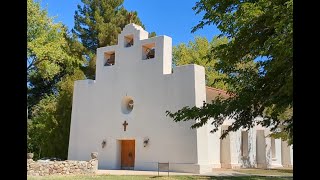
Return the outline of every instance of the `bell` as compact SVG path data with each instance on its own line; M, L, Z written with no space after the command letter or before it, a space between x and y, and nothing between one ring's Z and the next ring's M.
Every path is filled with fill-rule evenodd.
M115 64L115 54L111 54L109 60L108 58L105 64L105 66L110 66Z
M133 39L131 39L130 42L129 41L126 45L126 47L131 47L133 44Z
M154 47L150 49L148 49L146 57L148 58L146 59L150 59L155 57L155 48Z

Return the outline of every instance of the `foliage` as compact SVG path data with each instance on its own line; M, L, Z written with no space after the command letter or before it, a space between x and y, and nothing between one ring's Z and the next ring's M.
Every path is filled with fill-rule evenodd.
M75 28L71 31L80 38L82 43L85 48L82 55L86 57L89 63L85 71L86 76L91 79L95 79L95 53L97 48L117 44L117 38L126 24L133 23L144 27L139 18L136 11L131 12L126 10L123 6L123 0L82 0L82 6L78 5L77 10L74 15L75 23ZM154 32L149 35L154 36L155 34Z
M28 99L28 109L29 109L36 104L45 96L56 92L56 85L64 75L73 73L74 68L81 66L85 60L71 53L71 51L68 40L67 29L60 23L53 23L53 19L47 16L47 10L42 10L39 3L32 0L28 0L27 3L27 65ZM30 112L30 118L33 114Z
M83 80L85 77L84 73L80 70L76 70L74 74L67 76L61 81L59 83L59 93L57 106L56 113L56 118L58 122L57 127L55 132L56 138L54 138L55 142L52 143L55 144L60 144L56 148L57 157L60 157L65 159L67 158L69 141L70 129L71 122L72 106L73 91L74 87L74 82L78 80Z
M53 130L57 123L57 120L55 119L54 112L56 111L57 101L56 97L53 95L45 95L45 97L36 105L32 108L32 112L34 116L32 120L28 121L28 152L33 152L36 159L41 157L41 153L44 154L48 154L49 151L50 153L50 148L52 148L52 145L50 145L50 137Z
M40 8L40 3L32 0L27 0L27 17L27 59L28 113L28 145L28 151L35 153L35 158L39 158L45 156L52 156L66 158L68 146L69 129L71 117L72 91L74 80L80 79L84 79L83 73L80 69L86 60L78 53L82 51L83 47L76 37L67 34L67 29L60 23L54 23L52 18L47 16L47 11Z
M217 82L215 83L214 79L218 79L224 76L223 74L215 70L214 67L217 62L217 59L208 59L212 57L213 56L209 56L211 48L214 48L222 44L224 44L228 42L227 38L225 37L222 38L214 37L211 42L207 42L209 41L204 37L196 37L193 43L191 40L187 45L183 43L180 44L174 47L173 48L173 61L174 65L181 66L179 65L194 64L200 65L205 67L205 75L206 85L209 86L217 88L226 90L226 86L227 85L222 82Z
M251 128L255 125L260 124L265 127L270 127L272 132L282 132L281 137L289 140L289 144L292 144L293 118L293 114L287 112L292 112L293 108L293 77L293 7L293 0L273 0L275 1L261 0L228 1L220 0L199 0L193 8L197 14L204 12L202 21L193 28L192 32L202 28L207 25L214 24L219 28L223 35L228 37L229 42L212 49L212 57L219 59L215 67L217 71L222 72L228 76L219 80L228 84L228 91L231 97L223 101L219 98L215 100L210 104L204 103L202 107L185 107L176 113L167 112L167 115L175 119L173 121L186 121L190 119L199 119L192 127L195 128L200 127L207 123L210 118L215 118L211 123L215 126L212 132L217 131L219 126L223 123L226 117L230 117L236 120L221 137L225 137L228 132L237 130L242 127L245 128Z
M80 70L75 70L74 74L66 76L58 83L58 89L59 93L56 95L47 95L36 105L32 109L33 117L28 123L28 152L34 152L36 158L41 157L57 157L67 159L67 154L69 139L69 133L71 117L72 103L72 98L74 81L84 79L84 73Z

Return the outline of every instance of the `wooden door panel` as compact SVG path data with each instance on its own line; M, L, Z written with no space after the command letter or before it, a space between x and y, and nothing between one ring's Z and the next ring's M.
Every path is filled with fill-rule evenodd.
M125 168L130 167L134 167L135 155L135 140L122 140L121 145L121 167Z

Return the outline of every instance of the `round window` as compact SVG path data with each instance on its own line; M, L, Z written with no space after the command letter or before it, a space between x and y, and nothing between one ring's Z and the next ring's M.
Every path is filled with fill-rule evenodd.
M122 100L121 105L121 109L124 114L128 114L129 113L133 110L134 106L134 102L132 97L130 96L125 96Z

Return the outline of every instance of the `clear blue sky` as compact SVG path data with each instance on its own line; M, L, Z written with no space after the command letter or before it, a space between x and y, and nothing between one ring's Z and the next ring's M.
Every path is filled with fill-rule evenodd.
M213 25L204 27L204 29L199 30L195 33L191 33L192 27L196 25L202 19L202 15L195 15L195 11L191 10L197 0L173 1L175 0L124 0L124 6L127 10L132 11L137 11L140 19L145 26L145 30L149 32L155 31L157 35L166 35L172 38L173 45L176 45L180 43L186 43L194 39L195 36L204 36L211 40L215 34L216 36L221 32ZM47 8L49 16L57 16L54 22L61 22L66 25L67 25L69 29L73 28L74 24L74 13L77 8L77 5L81 3L81 0L42 0L41 5Z

